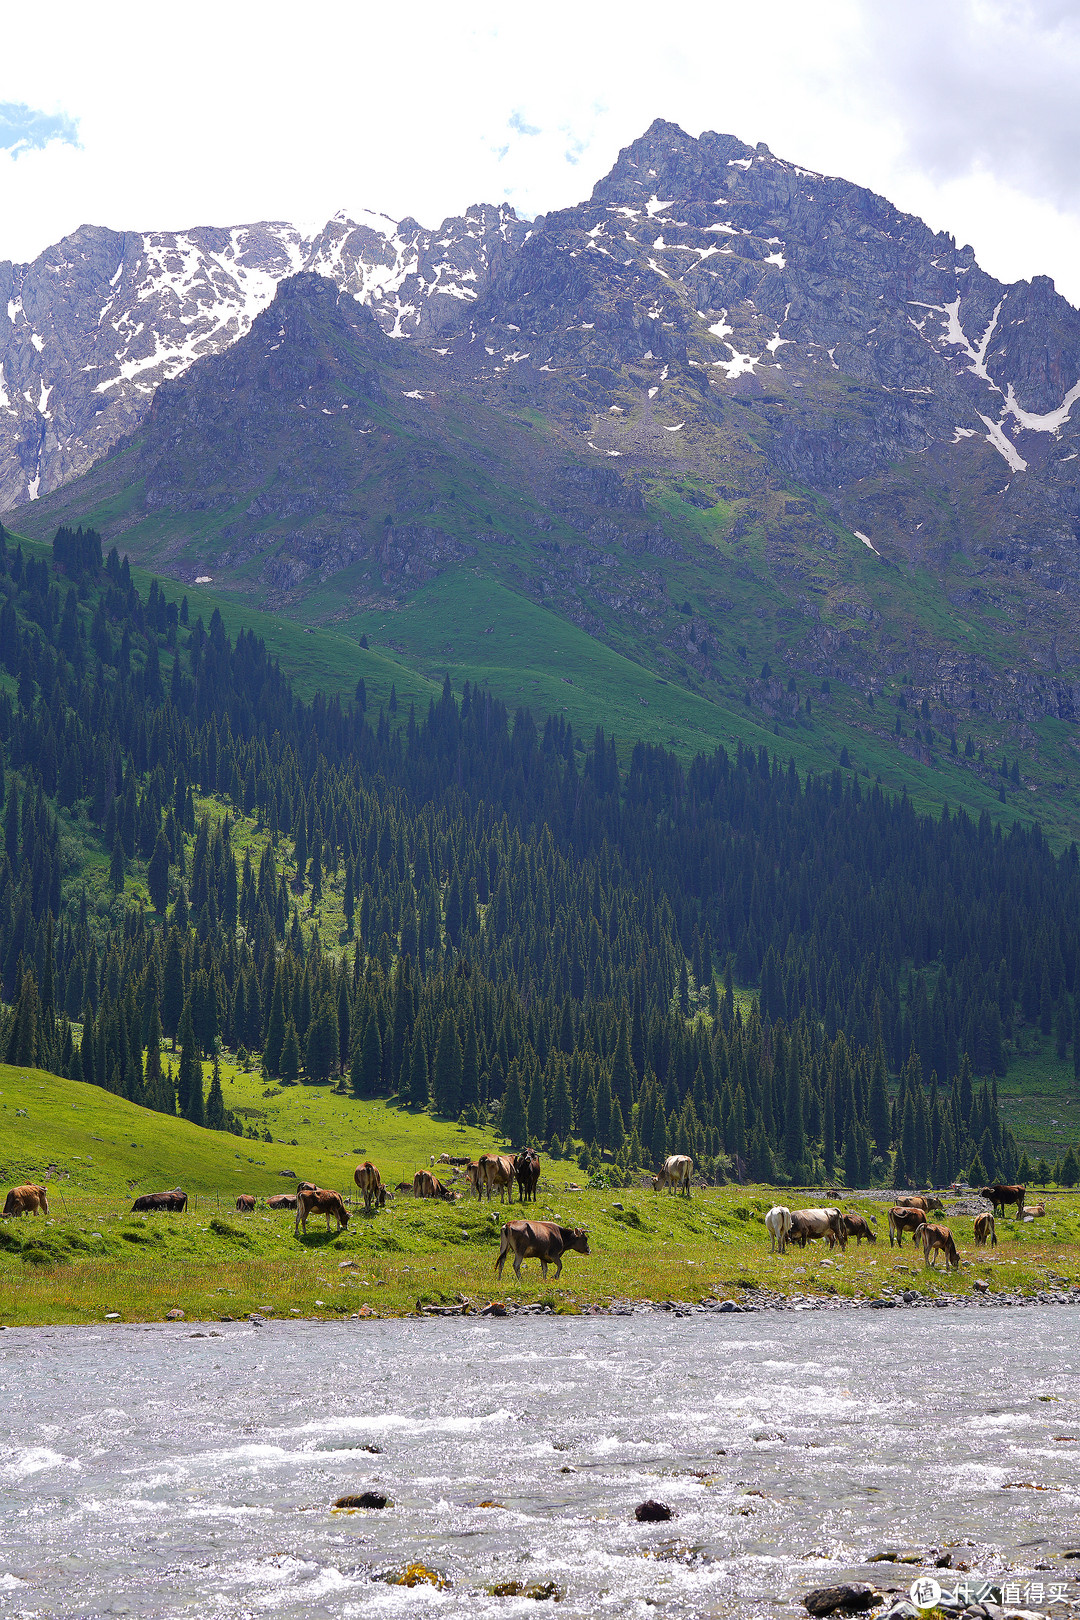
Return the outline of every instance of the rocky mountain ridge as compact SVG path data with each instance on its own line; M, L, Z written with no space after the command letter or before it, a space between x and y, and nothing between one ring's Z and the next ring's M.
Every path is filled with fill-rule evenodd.
M92 521L136 559L189 581L203 577L290 614L379 631L393 650L486 663L489 646L407 615L433 579L488 579L713 703L742 706L771 728L813 726L805 681L839 681L865 705L856 722L882 745L932 766L943 740L982 725L989 747L1039 751L1037 728L1080 716L1080 315L1043 280L1006 287L984 274L968 250L859 187L813 173L723 134L695 138L659 121L625 152L586 202L526 226L492 212L423 245L401 226L395 243L342 220L327 230L308 271L288 276L242 338L159 386L142 424L80 478L16 512L11 527L45 535L57 521ZM918 726L874 706L883 696L918 707Z
M183 374L194 362L230 347L270 303L284 277L313 270L370 307L385 330L394 336L431 336L460 319L460 311L477 297L498 258L520 245L530 230L510 209L479 206L432 229L370 213L355 220L340 213L309 239L282 222L140 234L85 225L26 265L0 262L0 511L38 498L76 477L143 420L157 385Z

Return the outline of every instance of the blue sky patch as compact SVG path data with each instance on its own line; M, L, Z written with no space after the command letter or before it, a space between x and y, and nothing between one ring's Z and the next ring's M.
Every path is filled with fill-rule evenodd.
M21 103L0 102L0 151L5 151L16 157L24 152L43 149L52 142L57 141L76 147L80 145L78 134L78 120L63 114L47 114Z

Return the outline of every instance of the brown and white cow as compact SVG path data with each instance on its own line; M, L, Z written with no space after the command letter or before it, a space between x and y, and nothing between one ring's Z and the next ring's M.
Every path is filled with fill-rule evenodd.
M7 1195L3 1211L4 1217L18 1217L26 1213L49 1215L49 1210L46 1187L36 1184L24 1184L10 1190Z
M253 1194L241 1194L237 1197L235 1207L238 1212L249 1213L254 1212L256 1205L256 1200Z
M678 1191L690 1198L690 1179L693 1168L693 1160L687 1155L669 1155L652 1183L655 1191L666 1186L670 1192Z
M991 1247L997 1246L995 1219L994 1215L986 1212L974 1216L974 1241L977 1246L986 1246L988 1239Z
M1025 1217L1029 1215L1034 1218L1038 1218L1045 1217L1046 1211L1045 1200L1029 1207L1025 1203L1024 1212Z
M490 1202L493 1187L499 1187L501 1203L505 1196L509 1202L513 1202L513 1190L515 1183L513 1158L508 1155L495 1155L483 1154L478 1161L480 1170L483 1175L486 1194Z
M371 1161L365 1161L354 1169L354 1180L364 1200L365 1214L371 1215L373 1201L379 1207L385 1206L386 1192L381 1180L380 1172Z
M535 1201L540 1174L540 1157L532 1148L525 1148L514 1158L514 1172L519 1194L519 1202Z
M336 1232L348 1227L349 1215L341 1195L337 1191L317 1188L304 1188L297 1191L297 1211L294 1226L294 1235L302 1229L306 1236L306 1223L309 1215L324 1214L329 1232L332 1216L336 1222Z
M188 1200L186 1193L178 1188L163 1192L141 1195L136 1198L132 1206L132 1212L185 1212Z
M552 1222L528 1221L519 1219L504 1223L501 1230L501 1245L495 1268L500 1278L507 1255L512 1254L515 1273L520 1281L521 1261L530 1258L540 1259L542 1276L546 1282L548 1264L555 1263L555 1281L561 1275L563 1252L574 1250L586 1255L590 1253L587 1233L583 1228L571 1229Z
M413 1196L420 1198L439 1198L449 1201L453 1201L454 1195L430 1170L422 1169L415 1173L413 1183Z
M942 1225L931 1225L923 1222L914 1235L914 1241L921 1241L926 1266L932 1265L931 1255L941 1251L945 1256L947 1269L960 1270L960 1259L950 1229Z
M902 1239L905 1232L911 1233L913 1237L919 1227L927 1222L927 1211L920 1205L909 1206L895 1205L888 1212L890 1247L895 1243L898 1247L902 1247Z
M1000 1207L1001 1218L1004 1218L1006 1205L1016 1205L1016 1219L1023 1217L1026 1186L995 1184L980 1189L980 1196L991 1202L993 1211L996 1216Z
M806 1242L825 1237L832 1244L837 1242L842 1249L846 1248L847 1232L842 1226L839 1209L831 1208L809 1208L791 1212L791 1225L787 1241L805 1247Z

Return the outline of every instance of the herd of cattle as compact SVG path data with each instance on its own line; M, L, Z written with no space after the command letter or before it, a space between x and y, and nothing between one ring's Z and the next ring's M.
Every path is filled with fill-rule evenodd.
M843 1251L849 1237L874 1243L876 1218L827 1206L794 1210L775 1204L764 1217L773 1252L784 1253L788 1244L804 1245L820 1238ZM512 1203L515 1185L520 1203L536 1200L541 1163L535 1150L527 1148L515 1155L484 1154L476 1161L440 1154L439 1165L450 1165L452 1176L462 1175L467 1193L492 1200L495 1189ZM509 1253L518 1278L522 1259L538 1258L545 1281L548 1264L555 1264L558 1279L566 1250L590 1254L585 1229L562 1227L556 1223L518 1219L502 1224L500 1253L494 1265L500 1277ZM945 1213L941 1197L933 1193L900 1195L888 1212L889 1242L901 1248L905 1232L922 1248L926 1265L936 1264L936 1254L944 1254L947 1268L959 1269L959 1255L949 1227L929 1222L932 1213ZM348 1227L350 1215L341 1193L301 1181L295 1191L268 1196L268 1208L295 1210L294 1234L306 1233L308 1217L321 1214L338 1233ZM1024 1217L1026 1187L996 1184L979 1190L994 1212L975 1215L972 1229L976 1246L997 1245L995 1216L1015 1205L1017 1219ZM354 1180L368 1216L396 1196L384 1184L378 1168L368 1159L354 1170ZM50 1214L46 1187L27 1183L8 1191L2 1215ZM683 1154L668 1157L652 1185L690 1197L692 1160ZM178 1188L136 1197L132 1212L185 1212L188 1194ZM429 1168L416 1171L411 1186L412 1196L453 1201L458 1194L434 1173L434 1157ZM236 1200L237 1212L252 1213L257 1205L253 1194L240 1194ZM1045 1216L1045 1203L1027 1207L1032 1216ZM402 1182L396 1191L409 1192L409 1183Z
M778 1204L769 1210L764 1221L771 1240L771 1252L785 1252L788 1242L804 1247L807 1242L823 1237L830 1247L846 1248L848 1238L877 1242L872 1226L861 1214L840 1211L833 1207L812 1208L793 1211ZM960 1259L950 1228L929 1222L931 1213L944 1213L944 1206L938 1194L902 1194L888 1212L889 1243L902 1247L904 1232L910 1233L914 1244L921 1245L926 1265L934 1265L937 1252L945 1255L947 1269L959 1269ZM980 1196L992 1204L992 1213L977 1213L972 1226L976 1246L997 1245L995 1220L999 1207L1004 1218L1005 1207L1015 1205L1018 1220L1024 1216L1026 1187L997 1184L980 1189ZM1045 1202L1029 1208L1031 1216L1045 1216Z

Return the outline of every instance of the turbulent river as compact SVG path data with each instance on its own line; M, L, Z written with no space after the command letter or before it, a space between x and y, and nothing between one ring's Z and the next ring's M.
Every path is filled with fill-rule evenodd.
M0 1613L16 1616L413 1616L771 1616L809 1588L853 1577L906 1587L914 1569L865 1562L877 1551L942 1548L987 1577L1050 1566L1076 1599L1080 1566L1059 1559L1075 1534L1080 1482L1079 1435L1076 1308L799 1313L722 1316L471 1319L8 1330L0 1338ZM383 1512L335 1512L334 1498L366 1489L383 1491L391 1500ZM389 1585L385 1576L416 1561L445 1576L446 1587ZM555 1582L562 1601L490 1594L491 1585ZM634 1506L651 1497L675 1509L671 1523L636 1523Z

